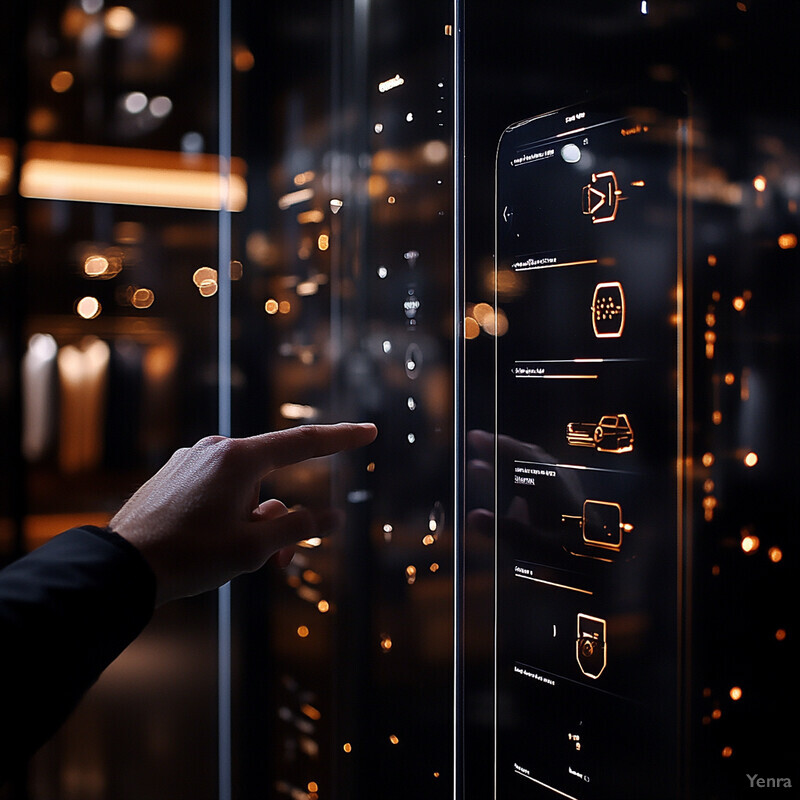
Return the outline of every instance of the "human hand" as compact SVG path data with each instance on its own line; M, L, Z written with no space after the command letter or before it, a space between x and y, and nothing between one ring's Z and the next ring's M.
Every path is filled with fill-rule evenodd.
M156 605L181 597L194 595L220 586L237 575L259 569L274 552L285 566L290 560L294 542L331 532L339 523L339 516L330 511L315 515L305 509L290 511L276 498L258 504L261 479L272 471L301 461L367 445L378 433L374 425L342 423L335 425L311 425L239 439L210 436L191 447L177 450L160 471L144 484L112 518L109 527L138 548L155 573L157 586Z

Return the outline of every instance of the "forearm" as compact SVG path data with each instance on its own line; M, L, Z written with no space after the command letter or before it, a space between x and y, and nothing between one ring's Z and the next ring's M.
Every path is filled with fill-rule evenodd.
M0 780L37 749L56 730L109 663L141 632L153 613L156 583L150 568L134 547L117 535L101 529L86 527L67 531L0 572L0 774Z

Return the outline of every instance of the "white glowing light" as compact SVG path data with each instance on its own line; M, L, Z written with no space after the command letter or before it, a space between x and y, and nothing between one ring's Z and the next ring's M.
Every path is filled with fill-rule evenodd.
M388 353L391 351L392 347L391 342L387 340L385 340L382 344L382 346L384 353Z
M414 118L413 114L414 113L410 112L408 114L407 112L406 118L405 118L407 122L412 122Z
M101 313L102 307L98 300L95 297L87 296L80 299L76 305L76 313L83 318L88 320L96 318Z
M194 154L202 152L204 147L204 140L202 135L199 132L191 131L183 135L181 139L181 152Z
M285 194L278 199L278 206L282 211L294 205L304 202L313 198L314 196L314 190L310 188L307 188Z
M150 102L149 107L150 113L155 117L160 119L166 117L171 111L173 106L172 101L167 97L162 95L154 97Z
M382 123L376 123L374 126L374 131L376 134L380 134L383 130L383 126L384 127Z
M293 403L283 403L280 408L281 416L287 419L315 419L318 415L318 410L312 406Z
M380 266L377 271L378 277L382 279L386 278L388 274L388 269L384 266Z
M398 87L404 84L404 80L398 73L394 77L379 83L378 88L381 93L384 93L390 90Z
M128 93L124 100L124 106L127 111L132 114L139 114L148 104L148 98L144 93L137 91Z

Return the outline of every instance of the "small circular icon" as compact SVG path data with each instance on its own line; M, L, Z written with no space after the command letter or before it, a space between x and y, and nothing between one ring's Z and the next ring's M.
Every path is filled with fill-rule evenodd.
M579 147L573 143L566 143L561 149L561 156L564 161L571 164L576 163L581 159L581 151Z

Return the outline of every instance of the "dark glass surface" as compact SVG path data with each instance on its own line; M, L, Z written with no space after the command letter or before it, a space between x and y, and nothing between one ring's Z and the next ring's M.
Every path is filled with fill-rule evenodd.
M686 584L682 596L687 616L681 745L685 759L683 796L695 798L742 796L751 790L748 775L797 777L791 753L791 725L784 708L791 686L791 589L797 571L787 551L796 434L767 422L792 416L787 406L796 392L797 345L797 319L791 310L796 296L797 224L796 153L798 90L793 80L792 3L610 3L568 2L543 6L511 2L491 5L465 3L465 101L467 301L491 303L492 232L484 221L493 214L494 156L498 140L509 124L649 79L681 84L688 93L691 120L688 195L686 334L688 448ZM492 360L491 339L483 334L468 342L467 428L491 429L493 400L483 391ZM487 797L492 786L491 726L485 713L467 713L466 796ZM464 707L485 710L493 682L485 642L473 633L473 666ZM473 537L468 581L479 587L478 572L489 570L483 542ZM487 592L478 589L466 596L476 618L486 614ZM639 391L650 396L658 389L647 382ZM744 462L750 452L759 458L753 467Z

